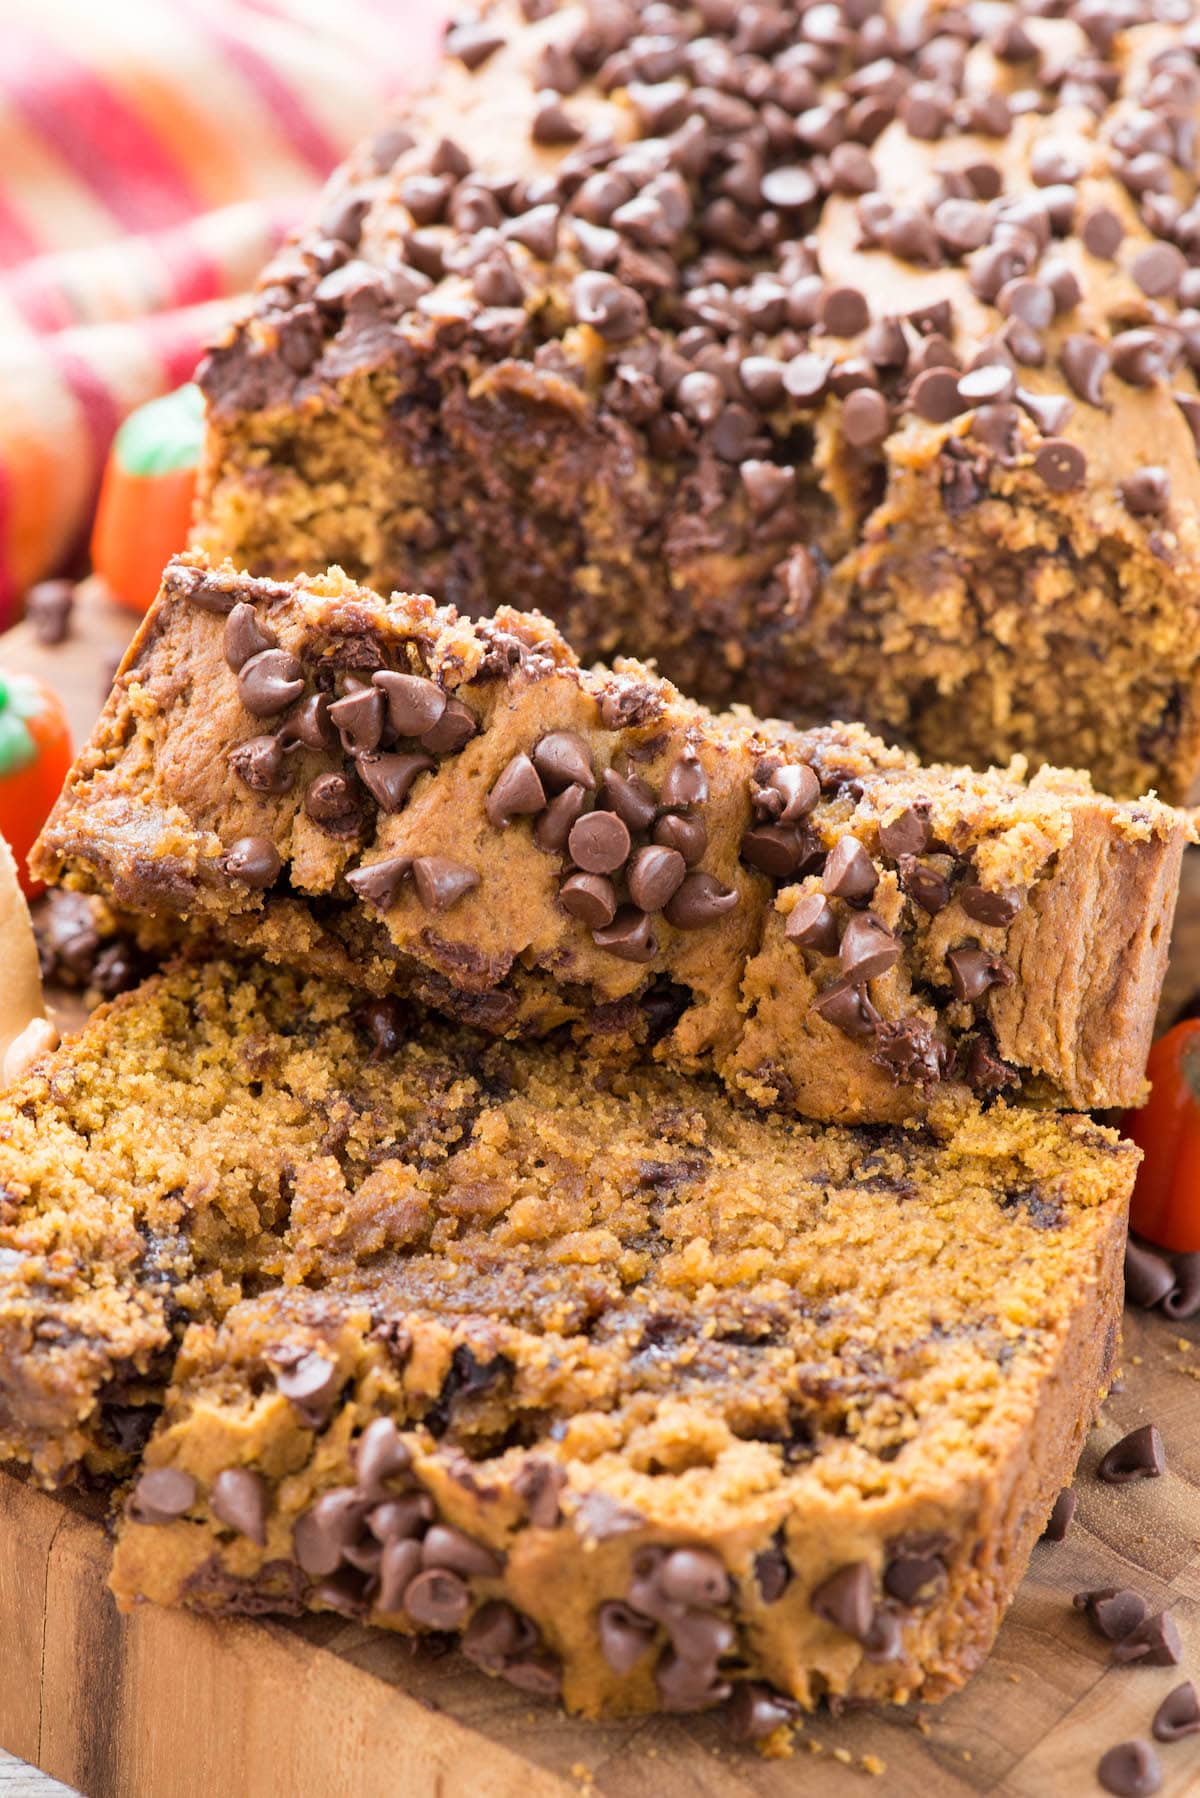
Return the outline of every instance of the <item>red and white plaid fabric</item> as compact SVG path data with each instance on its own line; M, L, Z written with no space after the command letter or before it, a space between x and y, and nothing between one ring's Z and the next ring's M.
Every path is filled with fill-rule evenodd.
M189 378L203 347L283 234L296 223L319 183L400 91L423 79L435 63L442 8L436 0L130 0L108 5L86 0L0 0L0 628L12 621L24 588L70 561L84 541L108 444L127 411Z

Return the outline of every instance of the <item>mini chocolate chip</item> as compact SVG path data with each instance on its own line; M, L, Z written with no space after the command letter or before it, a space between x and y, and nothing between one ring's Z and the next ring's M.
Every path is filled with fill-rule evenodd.
M1059 1493L1053 1504L1048 1521L1042 1534L1042 1539L1051 1542L1060 1542L1065 1539L1076 1512L1077 1504L1077 1496L1073 1488L1066 1488Z
M802 353L791 359L784 369L784 386L787 393L802 404L812 404L821 398L826 389L833 365L828 358L812 353Z
M477 872L445 856L435 855L413 859L412 874L419 902L425 910L435 913L445 912L480 885L480 877Z
M1107 1751L1100 1759L1097 1769L1099 1783L1117 1798L1148 1798L1162 1787L1162 1768L1157 1756L1145 1741L1134 1739L1119 1744Z
M589 325L607 342L622 342L638 334L646 324L646 306L640 294L633 288L623 285L610 275L587 270L575 277L571 290L572 314L577 323Z
M853 916L848 922L842 936L839 953L842 972L847 979L857 984L877 979L894 967L902 954L902 944L875 914L869 911Z
M803 852L800 834L795 827L772 824L763 824L752 827L743 834L740 845L740 856L749 866L776 879L785 879L798 869Z
M485 1671L494 1675L502 1673L506 1663L516 1654L536 1643L536 1631L533 1625L510 1605L502 1600L487 1601L475 1614L465 1630L460 1646L464 1656Z
M329 718L329 699L324 693L312 693L289 716L280 727L278 735L280 743L285 747L298 745L316 750L332 748L337 739L334 728Z
M945 1561L936 1553L921 1554L901 1550L888 1561L884 1571L883 1584L886 1592L906 1607L912 1608L920 1602L923 1594L929 1598L931 1589L945 1582L947 1571Z
M1020 896L1012 892L991 890L971 882L960 889L958 896L963 909L973 920L989 926L1004 926L1010 923L1021 908Z
M332 772L317 776L309 785L305 793L304 808L309 817L319 824L336 824L352 819L359 810L358 796L348 777L342 773Z
M702 859L708 846L708 832L700 817L667 813L654 824L653 841L666 848L677 850L689 868L695 867Z
M580 818L571 829L568 839L568 851L573 861L581 868L590 873L609 874L621 868L630 854L631 844L629 828L615 812L595 811Z
M593 940L599 948L622 959L637 962L650 961L657 951L651 930L650 918L632 906L622 906L610 925L593 931Z
M613 921L617 908L616 890L611 880L604 874L578 873L566 878L559 890L559 899L565 910L593 930L605 927Z
M1119 1664L1134 1663L1159 1666L1178 1665L1182 1658L1182 1643L1177 1624L1169 1611L1164 1611L1148 1618L1115 1644L1112 1659Z
M799 1714L800 1707L796 1702L761 1682L742 1679L735 1684L727 1712L730 1737L738 1743L752 1743L764 1739L782 1726L793 1723Z
M726 887L708 872L693 872L686 875L664 908L665 920L675 928L686 931L707 927L737 907L738 899L737 890Z
M280 875L282 864L277 850L269 838L258 836L250 836L235 840L223 858L220 865L227 876L254 890L260 890L271 886Z
M560 731L547 734L536 746L533 755L533 765L547 790L556 793L575 784L591 791L596 785L591 747L585 737L573 731Z
M813 1003L812 1009L852 1040L866 1040L875 1036L880 1022L879 1015L861 987L848 982L842 977L824 990Z
M240 701L245 709L257 717L271 716L283 710L304 692L303 668L297 658L282 649L270 648L253 655L242 666L237 676Z
M703 766L693 751L686 751L669 766L663 779L660 794L660 803L667 808L682 808L706 803L709 795L708 781Z
M1070 491L1082 485L1086 475L1087 463L1083 451L1070 441L1060 438L1048 438L1037 449L1034 459L1034 471L1048 488L1056 492Z
M832 335L844 338L856 335L865 330L870 322L870 309L865 295L858 288L846 286L828 289L822 297L819 309L819 320L825 331Z
M315 1350L305 1353L295 1360L277 1367L275 1377L277 1389L296 1409L305 1423L316 1428L327 1416L337 1389L337 1365Z
M272 735L262 735L246 740L232 748L227 757L234 774L252 791L277 796L287 793L294 783L294 774L286 759L284 749L279 740Z
M949 903L950 893L949 881L937 870L907 854L898 858L898 869L901 887L912 900L930 915L937 915Z
M375 1596L375 1608L382 1614L394 1614L402 1610L405 1592L420 1570L420 1545L418 1541L406 1538L386 1541L382 1552L378 1576L379 1588Z
M535 822L533 834L536 846L547 853L563 853L566 849L570 832L577 820L583 815L586 803L586 793L583 785L573 785L555 796Z
M1173 1742L1200 1731L1200 1697L1193 1682L1185 1681L1171 1691L1161 1702L1155 1712L1152 1724L1152 1733L1158 1741Z
M458 1528L436 1523L430 1527L422 1542L422 1563L424 1567L449 1569L465 1576L499 1577L505 1564L499 1555Z
M154 1467L143 1472L133 1489L130 1501L130 1514L136 1522L155 1525L171 1523L185 1513L196 1503L197 1493L196 1482L191 1475L177 1467Z
M914 381L909 391L910 404L919 416L932 423L947 423L966 409L958 390L958 378L953 370L941 366L925 369Z
M1167 509L1170 498L1170 481L1166 470L1161 467L1143 467L1120 482L1119 489L1123 501L1129 512L1135 516L1157 516Z
M676 850L652 844L638 850L630 861L627 873L627 884L631 900L644 911L651 913L661 911L680 887L685 877L686 867L682 856Z
M878 872L862 843L850 833L840 838L828 855L822 878L823 889L828 896L853 900L869 898L878 886Z
M411 874L413 860L409 857L396 857L381 860L349 872L345 876L347 884L357 897L371 904L382 912L394 906L404 880Z
M1103 405L1103 381L1111 366L1109 352L1097 339L1082 333L1068 335L1061 346L1060 359L1064 373L1074 393L1082 400L1094 406Z
M621 1677L627 1674L641 1661L655 1637L655 1624L641 1616L626 1604L619 1601L610 1601L601 1605L597 1613L597 1632L601 1653L608 1667Z
M861 1643L865 1643L873 1623L875 1610L874 1581L870 1566L863 1560L842 1567L820 1584L812 1593L810 1600L811 1610L820 1618Z
M1079 235L1085 247L1091 255L1104 260L1112 260L1125 236L1124 227L1118 215L1108 207L1093 208L1081 221Z
M977 947L965 946L947 952L946 958L955 997L961 1001L976 1002L993 986L1012 984L1014 977L1010 968L1001 958Z
M223 640L224 659L233 672L237 673L247 661L266 650L278 647L278 639L273 632L260 626L254 606L246 602L238 602L227 617Z
M210 1495L210 1508L217 1519L261 1546L266 1544L266 1521L268 1498L268 1488L262 1476L247 1468L231 1468L220 1472L213 1484Z
M402 1601L404 1611L415 1622L436 1630L457 1630L465 1623L470 1607L470 1596L466 1583L455 1573L447 1569L429 1568L417 1575L405 1588Z
M1161 1475L1165 1470L1165 1458L1160 1434L1152 1423L1135 1429L1122 1438L1105 1453L1097 1468L1098 1477L1106 1483L1121 1484Z
M401 810L416 779L423 772L432 771L437 765L429 755L413 752L369 754L360 756L356 765L358 776L382 811L391 814Z
M838 953L839 941L836 915L825 897L820 892L811 892L802 895L788 916L785 925L785 935L788 940L827 956Z
M506 827L517 815L534 815L542 811L547 803L547 795L534 763L527 754L520 752L513 756L499 775L485 800L485 812L490 823L497 828Z
M373 1419L361 1436L355 1449L355 1468L358 1487L369 1496L378 1497L384 1493L384 1481L395 1475L407 1472L411 1465L411 1456L392 1417L380 1416Z
M926 849L930 840L930 808L927 801L919 801L907 807L896 817L880 825L878 834L880 845L884 853L896 859L918 855Z
M1142 291L1152 298L1162 298L1174 295L1188 267L1187 260L1173 244L1158 242L1144 249L1135 258L1130 269L1133 278Z
M852 447L858 449L874 449L883 443L891 429L891 412L887 401L880 392L864 386L849 393L843 404L841 419L843 433Z
M328 716L339 733L343 747L348 754L368 753L378 747L383 733L385 703L383 694L376 687L363 685L329 705Z
M441 756L459 752L478 732L477 721L467 706L457 698L449 698L437 722L419 736L418 740L422 748L433 754Z
M401 737L422 737L438 725L447 707L446 696L437 682L425 677L382 670L372 676L373 684L382 690L386 699L389 722L394 732Z
M600 804L613 813L632 831L647 831L654 821L657 808L654 796L647 784L637 776L625 777L610 768L602 775Z

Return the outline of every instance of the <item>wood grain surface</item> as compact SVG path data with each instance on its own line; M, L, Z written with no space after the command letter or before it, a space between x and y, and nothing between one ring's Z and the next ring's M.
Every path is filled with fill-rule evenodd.
M105 1589L110 1550L99 1501L47 1497L16 1477L0 1474L0 1745L91 1798L477 1798L561 1798L585 1792L616 1798L830 1798L872 1789L893 1798L1065 1798L1099 1791L1094 1768L1103 1749L1130 1736L1147 1737L1155 1705L1183 1677L1200 1678L1200 1327L1127 1312L1123 1376L1086 1448L1077 1479L1079 1513L1066 1543L1039 1546L989 1661L964 1692L940 1706L813 1716L799 1729L792 1758L768 1761L730 1747L719 1716L584 1724L476 1672L456 1654L438 1656L336 1617L220 1622L144 1607L122 1619ZM35 668L62 691L81 740L99 703L103 664L129 635L130 619L87 594L75 636L59 649L39 649L22 628L0 643L0 664ZM1181 1668L1119 1668L1070 1603L1077 1589L1130 1584L1176 1615L1186 1648ZM1121 1489L1096 1480L1098 1456L1126 1430L1149 1420L1162 1429L1169 1467L1164 1478ZM1168 1019L1200 983L1200 852L1189 853L1163 1014ZM1167 1798L1200 1793L1200 1736L1160 1749ZM53 1793L23 1766L0 1760L0 1795Z

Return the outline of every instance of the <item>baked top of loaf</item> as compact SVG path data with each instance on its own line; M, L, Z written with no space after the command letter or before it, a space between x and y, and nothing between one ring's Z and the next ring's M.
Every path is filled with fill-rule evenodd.
M173 564L42 838L35 863L44 878L100 888L123 907L177 916L284 964L335 973L376 991L401 991L499 1034L543 1034L566 1026L615 1052L654 1040L658 1057L682 1068L713 1068L759 1103L847 1121L902 1121L973 1092L1097 1107L1137 1103L1167 947L1186 821L1153 799L1115 803L1071 773L926 768L852 724L804 732L739 711L716 717L639 664L585 670L547 619L509 611L475 623L416 595L381 599L338 573L286 583L251 578L192 559Z
M177 1467L192 1481L184 1506L139 1476L122 1587L226 1609L363 1602L368 1584L293 1549L292 1529L323 1492L353 1481L363 1426L385 1415L402 1431L441 1516L526 1569L508 1590L529 1611L538 1565L620 1602L635 1548L707 1544L739 1581L744 1652L795 1697L848 1688L897 1694L959 1681L981 1653L1091 1417L1115 1343L1121 1245L1136 1151L1090 1119L992 1107L939 1130L826 1129L754 1114L709 1082L644 1065L621 1069L558 1046L490 1043L337 985L258 966L180 966L112 1004L0 1102L0 1451L56 1481L79 1468L135 1474L148 1428L170 1387L169 1404L142 1468ZM576 1706L655 1703L654 1657L630 1679L603 1661L593 1609L556 1598ZM840 1566L865 1560L891 1649L814 1618L810 1593ZM239 1466L267 1492L268 1542L235 1506L232 1529L208 1503L218 1474ZM774 1546L791 1607L761 1616L782 1594L755 1563ZM936 1557L916 1583L885 1569L919 1554ZM524 1564L518 1540L531 1515L539 1520ZM937 1586L937 1606L914 1596L924 1580Z
M1187 4L766 5L599 0L590 5L500 4L451 32L439 81L346 166L310 229L266 269L250 317L215 351L203 376L212 423L201 529L208 544L268 573L340 560L356 574L482 605L521 594L561 619L586 652L655 654L689 692L747 698L758 710L866 716L908 732L925 752L981 762L1016 749L1094 769L1114 791L1184 790L1200 756L1196 609L1200 321L1200 209L1196 208L1197 29Z

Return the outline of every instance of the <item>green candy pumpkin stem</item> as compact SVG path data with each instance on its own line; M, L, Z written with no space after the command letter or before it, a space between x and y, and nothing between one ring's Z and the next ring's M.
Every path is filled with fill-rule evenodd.
M19 675L0 673L0 778L4 778L29 765L36 757L37 747L26 721L38 711L41 701L37 688Z

